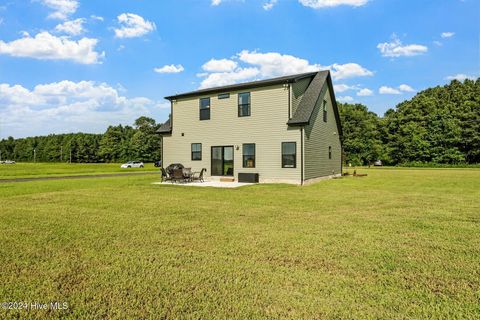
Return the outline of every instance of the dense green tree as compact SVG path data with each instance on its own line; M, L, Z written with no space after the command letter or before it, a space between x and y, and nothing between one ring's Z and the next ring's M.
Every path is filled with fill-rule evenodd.
M354 165L358 165L369 164L378 159L383 158L384 151L381 139L380 124L380 120L376 114L368 111L367 107L361 104L338 104L341 120L343 132L342 140L345 157L345 161Z
M155 120L147 117L140 117L135 121L135 125L136 131L133 136L131 143L136 159L151 162L160 159L161 138L157 131L159 126L155 122Z

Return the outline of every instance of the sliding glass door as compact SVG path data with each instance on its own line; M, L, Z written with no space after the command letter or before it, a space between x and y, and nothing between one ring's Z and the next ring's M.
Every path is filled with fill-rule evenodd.
M233 150L233 146L217 146L211 148L211 175L216 176L233 176L234 163L233 156L234 151Z

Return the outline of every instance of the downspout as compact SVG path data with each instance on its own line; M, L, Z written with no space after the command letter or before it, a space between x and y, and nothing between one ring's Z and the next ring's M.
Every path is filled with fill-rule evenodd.
M161 161L160 165L161 163L160 167L163 168L164 168L164 155L163 157L164 153L163 140L163 135L161 135Z
M288 118L290 121L291 117L291 84L287 84L288 88Z
M301 184L303 187L304 183L304 148L304 144L303 133L304 127L302 126L300 127L301 141L301 177Z

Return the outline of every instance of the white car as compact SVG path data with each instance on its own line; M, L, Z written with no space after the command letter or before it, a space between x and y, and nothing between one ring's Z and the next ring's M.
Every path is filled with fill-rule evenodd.
M121 165L121 168L143 168L144 166L143 162L137 161L130 161L126 163Z
M0 162L2 164L16 164L16 162L11 160L8 160Z

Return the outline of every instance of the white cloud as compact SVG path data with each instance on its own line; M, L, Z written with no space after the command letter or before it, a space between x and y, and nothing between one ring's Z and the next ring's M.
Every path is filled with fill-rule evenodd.
M434 44L440 47L443 46L443 43L437 40L436 40L432 42L434 43Z
M414 56L423 54L428 51L428 47L421 45L417 44L403 45L399 38L393 34L391 42L387 42L378 44L377 47L380 51L383 57L393 57L410 56Z
M103 132L108 125L122 123L131 124L137 116L150 114L152 110L157 110L165 108L164 104L142 97L128 98L120 94L118 90L105 83L98 83L91 81L74 82L65 80L58 82L37 85L31 90L19 85L0 84L0 115L3 127L2 133L14 136L24 136L54 133L84 131Z
M386 94L397 95L401 94L400 90L398 90L398 89L386 86L381 86L379 90L379 93L382 94Z
M447 80L457 80L462 82L467 79L471 80L475 80L476 78L476 77L472 75L462 74L457 74L455 75L448 76L444 79Z
M229 59L211 59L202 66L202 69L208 72L230 72L237 68L238 63L234 61Z
M64 23L59 24L55 27L55 31L60 32L62 32L73 36L82 34L85 31L83 25L85 23L86 19L82 18L78 18L78 19L62 22Z
M354 101L354 99L350 96L341 96L336 99L336 100L343 103L349 103Z
M345 5L349 6L358 7L362 6L368 3L369 0L299 0L299 1L302 5L316 9L331 7L337 7L335 6Z
M404 84L402 84L398 87L400 91L407 92L414 92L417 91L410 86L405 84Z
M72 14L75 13L78 8L79 4L77 0L40 0L41 3L46 6L55 11L49 15L49 18L65 20Z
M211 3L212 6L217 6L221 4L222 0L212 0Z
M373 76L373 72L372 72L358 64L355 63L339 64L336 63L329 67L331 70L333 78L337 80L358 77Z
M47 32L42 32L33 37L27 34L22 38L9 42L0 41L0 54L4 54L17 57L28 57L43 60L70 60L78 63L87 64L101 63L100 59L104 57L104 52L100 53L94 50L99 40L91 38L83 38L77 41L71 40L67 37L57 37Z
M255 51L243 50L231 59L212 59L203 65L202 67L205 72L196 75L200 77L205 77L200 86L202 88L231 84L242 81L262 79L295 74L311 72L322 70L331 69L332 75L335 79L343 79L364 76L372 76L372 72L355 63L339 64L334 64L330 66L322 66L319 64L312 64L308 60L296 57L291 55L274 52L262 53Z
M228 85L249 80L253 80L255 77L259 76L260 72L257 68L239 68L234 71L230 72L219 72L213 73L206 75L206 78L201 82L200 89L206 88Z
M104 18L102 16L92 15L89 17L94 20L100 21L104 21Z
M454 36L455 34L455 32L443 32L442 34L441 32L441 37L444 38L449 38Z
M357 93L357 96L373 96L373 91L367 88L362 88L364 89L360 89Z
M267 11L272 9L277 3L279 1L275 0L270 0L266 2L262 5L263 9Z
M122 27L114 29L115 35L118 38L127 38L140 37L153 31L156 29L155 23L149 21L138 15L131 13L121 13L117 18L118 22Z
M273 52L265 53L261 53L253 51L244 50L237 55L239 60L245 63L256 66L259 70L262 77L274 77L292 74L318 71L322 68L319 64L310 64L308 60L303 59L290 55Z
M184 71L184 67L181 65L176 65L170 64L172 65L166 65L162 67L156 68L154 70L155 72L160 73L179 73Z
M344 92L349 90L353 90L357 89L355 87L344 84L335 84L334 87L334 91L338 93Z

